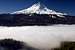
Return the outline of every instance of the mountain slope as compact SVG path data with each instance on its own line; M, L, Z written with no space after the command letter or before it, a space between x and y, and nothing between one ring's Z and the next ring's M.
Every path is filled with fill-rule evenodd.
M64 17L60 17L55 15L53 15L55 18L52 17L52 15L42 14L35 14L31 16L28 15L30 14L26 15L28 14L0 14L0 26L35 26L33 25L42 26L47 26L54 25L61 24L65 25L63 24L68 25L75 24L75 16L67 16L65 15Z
M0 26L32 26L36 25L41 26L46 26L60 24L64 24L69 25L67 24L71 25L69 24L75 24L75 16L71 16L66 14L57 12L49 9L45 6L40 3L36 3L38 4L35 4L28 8L23 10L14 12L9 14L0 14Z
M17 11L10 14L30 14L34 13L39 14L57 14L55 15L62 17L60 16L67 15L66 13L61 13L48 9L47 7L40 3L37 3L28 8L20 11Z

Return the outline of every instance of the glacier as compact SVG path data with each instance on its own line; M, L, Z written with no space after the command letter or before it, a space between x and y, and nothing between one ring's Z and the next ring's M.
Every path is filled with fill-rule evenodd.
M56 14L58 16L63 17L63 15L69 15L67 13L63 13L57 12L53 10L48 9L47 7L39 2L37 3L36 3L29 7L29 8L18 11L16 11L10 14L34 14L32 13L41 14Z

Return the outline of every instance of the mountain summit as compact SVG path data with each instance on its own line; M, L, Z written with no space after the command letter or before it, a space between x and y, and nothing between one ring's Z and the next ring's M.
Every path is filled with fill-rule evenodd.
M60 13L49 9L44 5L39 2L26 9L24 9L20 11L13 12L12 14L30 14L34 13L39 14L55 14L59 16L60 15L68 15L64 13Z

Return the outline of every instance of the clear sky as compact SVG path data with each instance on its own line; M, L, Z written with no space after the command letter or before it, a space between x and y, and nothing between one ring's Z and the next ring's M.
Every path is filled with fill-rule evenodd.
M60 12L68 13L70 15L75 15L75 0L0 0L0 13L14 12L15 11L27 8L29 7L35 3L40 2L46 6L50 9Z

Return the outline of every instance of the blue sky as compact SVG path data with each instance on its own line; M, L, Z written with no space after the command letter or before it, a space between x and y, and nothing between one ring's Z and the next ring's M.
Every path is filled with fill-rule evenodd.
M13 12L19 10L24 9L29 7L35 3L40 2L46 6L50 9L60 12L68 13L70 15L75 15L75 0L0 0L0 13L4 13Z

